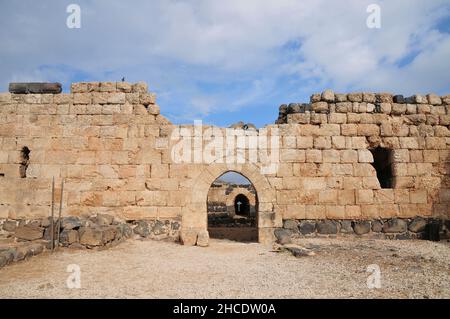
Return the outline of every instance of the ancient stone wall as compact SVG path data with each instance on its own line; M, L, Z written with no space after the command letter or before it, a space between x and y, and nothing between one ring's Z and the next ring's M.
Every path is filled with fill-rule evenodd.
M181 238L187 244L195 244L198 238L207 241L207 194L214 180L227 171L235 171L242 174L252 182L257 192L259 240L264 243L274 240L274 230L283 227L283 220L373 220L377 219L427 217L447 219L450 213L450 96L440 97L433 95L405 98L388 94L335 94L330 91L313 95L310 104L293 104L281 107L277 124L265 126L264 130L277 129L279 133L279 160L276 171L264 171L261 161L211 162L198 161L195 157L186 163L174 160L173 151L178 142L173 135L193 134L199 129L191 125L174 126L159 113L154 94L148 92L145 83L73 83L70 93L48 94L0 94L0 219L29 219L47 217L50 211L52 177L58 185L64 177L63 216L88 216L98 213L105 213L127 220L177 220L182 223ZM240 130L242 136L262 135L261 130ZM385 164L378 177L374 155ZM60 190L57 186L55 199L58 205ZM212 127L202 126L199 132L205 132ZM225 134L225 128L213 128ZM202 140L200 148L209 142Z
M225 213L233 217L236 214L234 204L235 197L241 194L247 197L249 201L250 207L250 214L255 216L256 212L256 192L251 184L247 185L239 185L235 184L223 183L218 184L214 183L209 190L207 199L208 203L208 214L221 213Z

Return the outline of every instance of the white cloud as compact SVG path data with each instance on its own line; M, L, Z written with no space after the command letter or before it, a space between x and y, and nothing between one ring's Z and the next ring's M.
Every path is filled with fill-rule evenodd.
M0 54L0 87L6 89L8 81L54 80L69 81L80 76L98 80L117 80L124 76L130 81L147 80L151 89L157 89L165 111L179 118L188 118L251 105L258 102L273 103L284 97L298 100L316 91L329 87L339 90L381 90L409 94L415 91L445 93L448 89L450 37L448 33L441 33L434 28L437 20L449 17L450 6L446 0L392 0L388 1L360 0L334 1L317 0L297 1L293 0L163 1L78 1L82 11L82 29L70 30L65 26L67 1L28 1L3 3L0 18L5 27L0 30L1 49ZM382 29L368 29L366 25L367 6L374 2L381 6ZM417 55L412 62L405 65L398 63L412 54ZM214 91L198 83L212 83ZM233 83L242 88L229 87ZM299 43L291 48L288 43Z

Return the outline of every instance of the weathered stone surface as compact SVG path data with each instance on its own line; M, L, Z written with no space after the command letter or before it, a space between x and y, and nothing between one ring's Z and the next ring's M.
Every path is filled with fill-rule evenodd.
M348 234L353 233L352 222L348 220L347 220L339 222L341 223L340 231L341 233L345 233Z
M62 87L60 83L45 83L32 82L28 83L9 83L9 92L17 94L30 94L28 93L37 94L51 93L56 94L61 93Z
M26 225L24 226L16 227L14 235L17 238L24 240L28 240L30 241L39 239L43 238L44 230L45 229L41 227L31 226Z
M151 230L151 234L152 233L155 235L160 235L166 233L167 233L169 225L165 225L162 221L157 220L154 224Z
M405 100L403 95L395 95L393 98L394 103L398 103L401 104L405 103Z
M357 235L361 235L369 233L371 229L371 225L369 221L361 221L357 222L354 222L353 227L354 231Z
M44 250L44 245L41 243L33 243L28 245L28 248L32 255L35 256L43 252Z
M147 222L143 221L139 221L137 225L133 230L134 233L139 235L142 237L147 237L150 233L149 227Z
M291 243L291 239L292 231L287 229L276 229L274 232L274 234L276 238L278 243L283 245Z
M13 248L0 248L0 268L7 265L14 261L15 251L15 249Z
M337 234L338 230L337 221L327 220L326 221L322 221L317 223L316 228L317 226L317 232L320 234Z
M119 224L118 227L119 228L122 235L122 236L127 238L131 237L133 233L133 229L127 224Z
M77 229L81 227L83 225L78 217L70 216L68 217L66 217L62 218L61 223L61 228L66 230Z
M181 229L180 234L180 240L183 245L192 246L196 245L197 241L197 236L198 234L196 230L190 229Z
M317 225L313 222L303 221L299 224L298 228L301 234L303 235L307 235L315 232L316 226Z
M9 232L14 232L16 228L17 224L17 222L13 220L7 220L3 222L2 229Z
M327 102L334 102L335 100L335 95L333 91L331 90L326 90L322 93L321 100Z
M426 227L427 223L427 222L424 218L418 217L416 217L410 222L408 226L408 230L412 232L417 233L424 231Z
M90 227L82 227L78 230L79 234L80 242L83 245L90 247L99 246L103 245L103 233L101 229Z
M297 231L298 229L298 222L295 220L294 220L288 219L290 220L285 220L283 224L283 228L292 230Z
M110 215L104 214L97 214L96 218L95 219L96 224L100 226L107 226L112 224L114 219L114 217Z
M32 256L33 256L33 250L31 250L29 245L24 245L16 248L15 252L14 261L20 261L28 258Z
M405 221L401 219L393 218L386 222L383 226L383 232L386 233L398 233L405 232L407 229L407 225Z
M293 256L298 258L301 257L314 256L315 254L314 252L303 247L298 245L290 244L286 244L288 245L284 245L283 248L290 252Z
M209 246L209 235L208 231L204 230L203 230L198 233L197 238L196 245L201 247L205 247Z
M71 229L64 229L60 234L60 242L61 244L66 246L79 241L79 234L77 230Z

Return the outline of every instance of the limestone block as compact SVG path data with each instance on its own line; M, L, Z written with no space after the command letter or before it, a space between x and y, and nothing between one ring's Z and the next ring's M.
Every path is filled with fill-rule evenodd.
M322 205L306 205L305 210L306 219L325 219L326 217L326 207Z
M426 124L429 125L435 125L439 124L439 117L438 115L434 115L430 114L431 115L426 115Z
M358 150L358 161L361 163L372 163L373 161L373 157L372 153L368 150Z
M196 245L201 247L205 247L209 246L209 234L207 230L200 230L198 233L197 238Z
M432 150L446 149L447 147L446 139L443 137L427 137L425 138L426 142L426 148L430 150Z
M321 94L319 93L314 93L316 94L312 94L310 98L310 102L313 103L322 101L321 100Z
M341 113L347 113L352 111L352 103L350 102L339 102L341 103L336 103L336 112Z
M410 198L409 193L410 195L409 189L394 189L394 202L397 204L409 204L410 202Z
M446 110L445 106L437 105L433 105L431 108L431 114L436 115L445 115L447 113Z
M338 102L346 102L347 100L347 94L343 94L335 93L335 101Z
M413 96L414 101L416 102L414 103L421 104L427 104L428 102L427 97L423 95L417 94Z
M335 124L345 124L347 121L347 116L346 114L338 113L330 113L328 116L328 123Z
M430 114L431 112L431 106L427 104L419 104L421 105L417 105L417 113L422 114Z
M361 215L367 218L380 218L379 207L378 205L361 205Z
M156 96L154 93L150 93L146 92L144 93L140 93L139 96L139 103L145 106L147 106L151 104L155 104L156 102Z
M313 111L319 113L324 113L328 112L329 108L328 107L328 103L326 102L315 102L317 103L312 103L312 105L311 106Z
M409 151L406 149L396 149L392 151L393 161L393 162L398 163L408 163L410 160L409 155Z
M281 152L281 160L284 162L305 162L305 150L295 149L282 149Z
M411 203L416 204L426 204L427 202L427 190L423 189L421 190L411 190L410 193L410 199Z
M20 226L15 229L14 236L17 238L30 241L40 239L43 237L44 228L36 226L24 225L26 226Z
M406 114L416 114L417 112L417 105L415 104L406 104Z
M99 92L116 92L116 82L100 82Z
M338 190L338 204L341 205L354 205L356 200L355 194L355 190Z
M358 128L357 124L344 124L342 125L341 126L341 134L344 136L353 136L357 134L357 130Z
M351 148L356 149L365 149L369 146L368 145L367 141L365 137L351 137Z
M321 126L320 124L320 129L317 133L318 135L323 136L335 136L340 135L340 125L338 124L322 124Z
M367 177L363 177L362 186L365 189L370 189L374 190L377 189L381 189L381 187L378 178L374 176L365 176Z
M323 190L327 188L327 184L325 178L321 177L305 177L303 180L303 188L306 190Z
M92 98L91 93L74 93L73 98L73 103L76 104L91 104L92 102Z
M288 117L288 123L291 124L309 124L310 122L311 115L308 111L308 113L298 113L288 114L287 119Z
M371 164L365 163L355 163L353 164L354 170L354 176L368 177L372 176L376 176L376 173L374 168Z
M107 94L107 103L110 104L124 104L126 101L126 97L125 93L121 92L117 93L111 93Z
M363 93L363 101L369 103L375 103L376 101L376 95L373 93Z
M126 82L116 82L116 88L118 92L130 93L132 90L132 85L130 83Z
M335 95L333 91L328 89L323 92L321 96L321 100L327 102L334 102L335 100Z
M88 92L87 83L85 82L81 82L77 83L72 83L71 86L71 93L75 93Z
M381 103L380 106L381 112L385 114L391 114L392 108L392 107L391 103Z
M423 152L420 150L411 150L410 153L410 161L415 163L419 162L423 162Z
M340 150L346 148L346 138L343 136L332 136L332 148Z
M327 136L320 136L314 138L314 148L319 149L330 149L331 147L331 137Z
M302 149L308 149L313 147L313 137L311 136L297 136L296 138L296 142L297 148Z
M132 85L132 92L135 93L144 93L148 92L148 87L146 83L144 82L139 82Z
M361 93L351 93L347 95L348 100L351 102L362 102L363 100L363 94Z
M373 204L374 202L374 198L373 191L368 189L363 189L359 190L356 190L356 204Z
M347 113L347 123L354 124L356 124L360 122L360 120L361 114L353 113Z
M361 207L357 205L346 205L345 208L345 219L359 219L361 216Z
M135 93L127 93L126 96L126 102L132 104L139 104L139 93L137 92L133 92Z
M373 191L374 195L374 199L375 203L382 204L393 204L394 202L394 193L393 189L378 189L380 190L375 190Z
M335 205L326 205L326 217L330 219L341 219L345 218L345 206Z
M362 181L363 181L362 177L356 177L344 176L343 189L362 189Z
M367 103L367 107L366 105L367 111L368 113L372 113L374 112L376 107L375 108L375 104L371 103Z
M310 123L313 124L324 124L328 123L328 119L327 114L315 113L310 113Z
M406 104L402 104L394 103L392 105L392 109L391 114L396 115L400 115L405 114L407 109L407 105Z
M324 150L322 153L324 163L339 163L340 161L340 154L338 150Z
M380 129L378 125L374 124L358 124L357 134L360 136L366 136L379 135L380 133Z
M342 164L343 163L354 163L358 161L358 152L354 150L342 150L344 151L340 151L340 156Z
M412 137L400 137L399 139L400 147L404 149L419 149L419 147L418 138Z

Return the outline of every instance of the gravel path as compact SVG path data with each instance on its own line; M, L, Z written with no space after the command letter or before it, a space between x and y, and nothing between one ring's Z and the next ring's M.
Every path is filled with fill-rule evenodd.
M316 255L296 258L287 253L278 253L257 243L247 244L213 239L209 248L182 246L174 243L131 240L108 250L100 251L81 250L77 251L62 249L52 255L45 253L29 260L8 266L0 270L0 298L196 298L450 298L450 244L444 242L436 243L424 241L401 241L326 239L301 240L301 244L315 251ZM67 274L66 269L69 264L78 264L81 269L81 289L68 289L66 285ZM369 264L378 264L381 270L381 289L367 289L366 279L370 274L365 270Z

